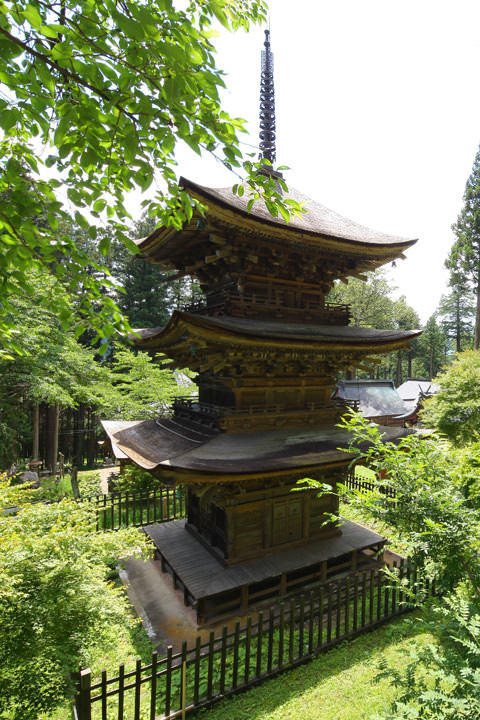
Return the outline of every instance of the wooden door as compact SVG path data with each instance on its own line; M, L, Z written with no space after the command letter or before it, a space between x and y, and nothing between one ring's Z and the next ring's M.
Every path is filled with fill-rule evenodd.
M272 546L293 542L302 538L303 515L302 510L302 498L293 499L278 501L273 503L272 534Z

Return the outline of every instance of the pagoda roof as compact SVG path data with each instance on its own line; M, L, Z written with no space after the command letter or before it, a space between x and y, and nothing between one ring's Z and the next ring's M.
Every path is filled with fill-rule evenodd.
M341 448L347 448L351 437L349 432L337 427L323 427L312 429L289 429L271 430L253 433L219 433L200 441L192 438L187 432L180 434L177 427L170 427L168 418L127 423L102 421L105 430L113 442L140 467L150 471L186 471L199 473L193 480L210 482L215 481L215 475L221 476L221 481L234 481L250 473L270 473L300 470L322 466L329 467L346 464L352 457ZM396 441L413 431L397 427L380 427L385 441Z
M359 412L364 416L368 418L391 415L399 418L410 414L411 409L404 401L395 389L394 384L392 380L380 380L363 379L359 380L339 380L334 396L349 401L356 401L359 405Z
M389 351L405 347L408 342L420 334L420 330L397 331L348 326L318 325L303 323L290 323L277 320L223 316L217 317L189 313L176 310L165 327L134 330L137 335L134 339L136 346L146 349L160 349L188 339L191 343L195 337L220 343L233 343L237 345L255 345L268 343L268 347L285 348L292 350L338 350Z
M262 200L257 200L249 213L247 207L249 199L248 195L239 196L233 193L231 188L209 188L195 183L182 177L180 183L187 193L207 206L206 220L243 231L248 234L285 241L293 244L302 243L332 251L339 250L369 257L377 257L383 263L401 256L403 251L415 243L416 239L402 237L374 230L342 216L292 187L288 189L287 197L304 204L305 213L292 217L288 224L281 216L276 217L272 216ZM178 252L178 236L183 232L170 227L160 227L149 236L136 241L142 253L159 262L168 258L171 252ZM175 245L170 244L175 238Z

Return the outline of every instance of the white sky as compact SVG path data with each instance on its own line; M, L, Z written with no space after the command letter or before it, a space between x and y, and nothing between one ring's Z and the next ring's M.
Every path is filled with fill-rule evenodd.
M462 196L480 140L480 94L479 89L480 51L480 3L476 0L362 0L271 0L271 38L275 61L275 84L277 119L277 163L292 168L284 174L288 183L335 211L373 228L420 240L391 273L392 281L425 322L435 309L448 281L443 264L454 238L450 228L462 206ZM251 32L223 35L216 40L218 66L226 71L227 91L223 97L228 112L247 119L250 135L243 140L258 146L259 55L263 46L263 28L254 27ZM183 151L177 154L179 173L195 181L213 187L231 185L236 180L216 162Z

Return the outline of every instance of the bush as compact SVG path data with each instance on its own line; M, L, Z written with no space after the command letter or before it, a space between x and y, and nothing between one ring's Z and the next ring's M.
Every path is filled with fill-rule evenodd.
M162 485L159 480L149 472L135 465L129 464L124 469L115 481L116 489L123 492L144 492L158 488Z
M145 537L133 528L112 533L95 532L95 509L88 503L79 503L68 499L52 504L26 504L31 491L12 487L6 477L0 477L0 510L13 505L20 507L16 516L0 515L0 680L0 717L31 720L42 712L47 713L62 701L70 689L69 673L77 670L80 663L88 660L88 649L102 640L111 622L118 621L125 613L126 599L122 591L106 580L111 568L122 556L148 552Z
M99 473L94 471L80 471L77 476L80 495L82 498L101 493L100 485L101 479Z

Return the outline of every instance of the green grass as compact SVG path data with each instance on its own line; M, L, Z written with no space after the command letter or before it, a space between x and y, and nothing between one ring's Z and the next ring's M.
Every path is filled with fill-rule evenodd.
M407 666L409 658L409 651L433 642L434 638L426 633L419 633L412 616L395 621L373 632L346 643L306 664L268 681L262 685L243 694L231 697L206 710L199 711L193 716L197 720L223 720L228 717L237 720L352 720L365 720L386 709L395 696L395 690L387 680L375 681L380 660L384 658L398 669Z
M40 487L43 494L51 500L57 500L63 497L73 497L70 475L68 472L62 479L52 477L40 477ZM87 470L83 471L79 471L77 478L81 495L86 496L100 493L100 476L98 470Z
M370 516L361 506L357 506L347 503L340 503L339 512L340 516L345 519L360 524L381 535L388 538L388 547L399 554L405 554L405 547L395 528L388 524Z
M357 465L355 468L355 478L360 480L361 479L371 481L375 479L376 475L375 471L365 466Z

